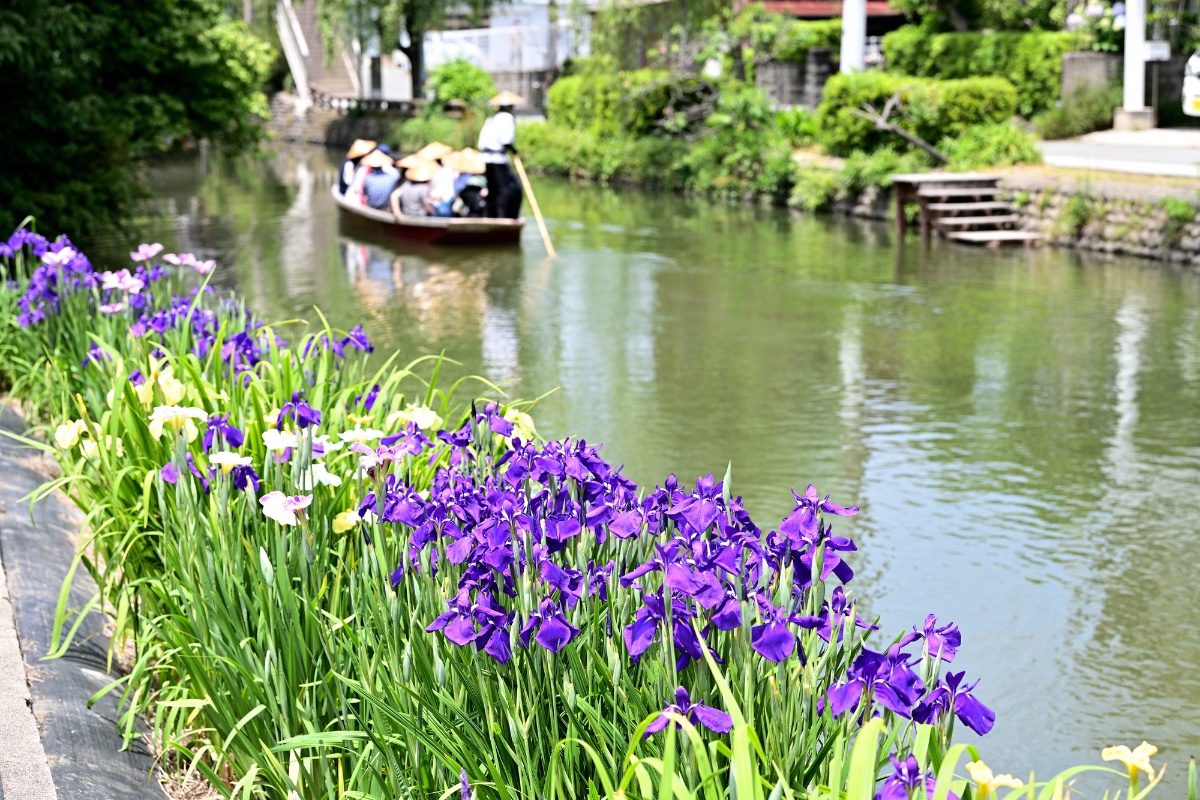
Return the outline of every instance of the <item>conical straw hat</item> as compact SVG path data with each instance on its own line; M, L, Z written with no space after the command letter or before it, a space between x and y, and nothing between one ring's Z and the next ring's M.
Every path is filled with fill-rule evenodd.
M422 157L415 153L406 156L396 161L396 166L402 169L406 169L415 166L423 160Z
M525 102L524 98L508 90L504 90L488 101L489 105L498 107L505 106L514 106L521 105Z
M424 182L432 180L438 170L437 165L426 159L421 159L415 166L411 167L406 171L405 176L409 181L416 182Z
M362 157L376 148L377 144L374 140L356 139L347 152L346 157L349 159L356 159Z
M450 154L443 159L444 164L459 173L482 174L486 172L486 164L481 153L471 148L466 149Z
M389 156L375 149L361 160L360 164L373 168L379 168L393 165L393 159Z
M454 151L454 148L440 142L435 141L418 150L416 154L419 157L430 160L436 160L440 159Z

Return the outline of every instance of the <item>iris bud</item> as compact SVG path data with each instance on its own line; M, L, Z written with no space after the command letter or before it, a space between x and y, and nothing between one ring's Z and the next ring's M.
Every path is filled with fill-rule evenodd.
M260 566L264 579L267 584L272 584L274 580L274 572L268 555L264 548L260 546Z
M402 663L403 675L406 682L411 681L411 648L409 643L406 643Z

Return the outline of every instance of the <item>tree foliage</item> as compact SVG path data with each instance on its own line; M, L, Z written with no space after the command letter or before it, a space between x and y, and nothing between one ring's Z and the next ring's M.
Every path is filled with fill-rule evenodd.
M137 160L163 151L186 139L207 138L219 145L241 148L257 143L262 133L256 118L268 114L262 86L274 58L272 49L240 23L229 20L215 0L93 0L85 5L71 0L11 0L0 12L0 95L7 101L6 121L0 125L0 230L9 231L29 213L50 230L62 230L81 240L101 226L119 222L141 195Z
M455 99L465 101L470 105L481 105L497 93L496 87L491 77L485 70L463 59L458 59L439 66L430 73L428 82L437 102L442 103Z

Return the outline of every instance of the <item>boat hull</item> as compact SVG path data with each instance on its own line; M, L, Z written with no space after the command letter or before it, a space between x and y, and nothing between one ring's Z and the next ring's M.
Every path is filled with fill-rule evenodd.
M519 243L525 220L521 219L462 218L427 217L397 218L391 212L369 208L345 199L332 186L331 193L343 217L356 223L369 226L374 230L393 239L406 242L433 245L461 246L502 245Z

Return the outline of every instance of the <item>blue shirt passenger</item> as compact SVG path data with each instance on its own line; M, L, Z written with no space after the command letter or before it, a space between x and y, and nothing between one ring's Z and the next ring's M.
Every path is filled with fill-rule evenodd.
M383 210L389 208L389 199L399 176L395 169L379 168L374 168L365 176L364 189L368 207Z

